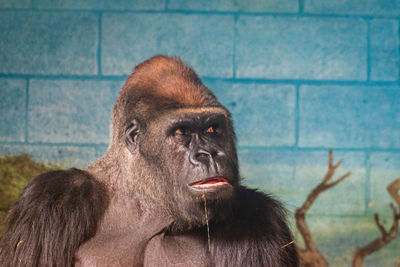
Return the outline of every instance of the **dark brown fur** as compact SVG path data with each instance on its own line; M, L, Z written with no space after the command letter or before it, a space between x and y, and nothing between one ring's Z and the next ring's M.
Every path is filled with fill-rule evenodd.
M94 179L86 172L75 169L65 171L54 171L40 175L28 184L21 196L13 206L8 214L7 221L8 227L4 235L0 253L0 266L8 267L25 266L73 266L74 256L80 245L95 235L99 221L102 217L108 200L106 190L103 185Z
M293 239L286 223L285 211L281 204L266 194L242 186L240 182L234 132L228 110L220 104L212 92L204 86L194 71L177 58L156 56L137 66L124 85L113 109L112 138L107 153L84 172L76 169L48 173L38 176L27 187L8 215L8 226L1 245L0 266L243 266L298 266L298 261L294 246L280 248ZM209 177L225 177L230 184L208 191L193 191L190 184ZM211 248L209 247L205 218L209 219ZM212 126L219 130L209 135L205 129ZM189 131L184 134L174 134L177 127L181 132ZM203 196L207 201L206 215Z

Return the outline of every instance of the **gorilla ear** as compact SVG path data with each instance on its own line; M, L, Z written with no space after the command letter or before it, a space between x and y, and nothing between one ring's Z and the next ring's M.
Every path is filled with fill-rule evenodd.
M140 127L139 121L135 119L131 121L125 132L125 143L128 149L132 154L135 152L137 145L137 139Z

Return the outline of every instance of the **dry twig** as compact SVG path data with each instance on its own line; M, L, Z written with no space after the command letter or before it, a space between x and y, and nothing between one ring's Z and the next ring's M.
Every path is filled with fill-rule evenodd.
M318 249L315 244L311 237L311 234L305 220L305 215L308 210L320 194L336 185L351 175L351 173L349 172L345 174L338 179L334 181L330 182L335 172L341 164L341 160L335 164L333 164L333 159L332 150L329 153L329 163L327 172L324 177L321 183L314 188L308 196L306 200L300 208L296 210L295 214L296 222L297 227L304 241L305 247L304 249L300 248L297 248L300 260L301 266L314 267L324 267L328 266L327 261Z
M397 237L398 230L400 217L400 197L399 193L400 187L400 178L398 178L387 187L389 193L396 202L398 207L395 207L394 203L389 203L392 210L393 218L392 225L388 233L382 224L379 219L379 215L375 212L374 219L375 217L375 222L382 236L372 241L368 244L362 247L357 247L354 252L352 266L355 267L361 267L365 258L366 257L390 243L394 239Z

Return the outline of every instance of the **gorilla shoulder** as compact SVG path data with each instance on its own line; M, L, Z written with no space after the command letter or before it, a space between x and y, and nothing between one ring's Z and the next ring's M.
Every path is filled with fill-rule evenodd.
M96 234L97 223L102 216L107 205L107 194L103 185L96 180L87 172L75 169L48 172L40 175L35 178L27 185L19 199L13 205L6 219L7 228L3 237L3 242L0 256L3 266L71 266L74 255L80 245Z

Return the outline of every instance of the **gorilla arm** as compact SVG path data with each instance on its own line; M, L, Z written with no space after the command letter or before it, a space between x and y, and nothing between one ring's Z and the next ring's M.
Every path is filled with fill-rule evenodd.
M32 180L27 186L18 200L14 204L7 217L7 228L3 236L0 257L1 266L73 266L75 252L81 244L93 236L96 232L98 221L102 216L107 205L107 195L104 186L86 172L76 169L71 169L64 171L55 171L42 174Z

